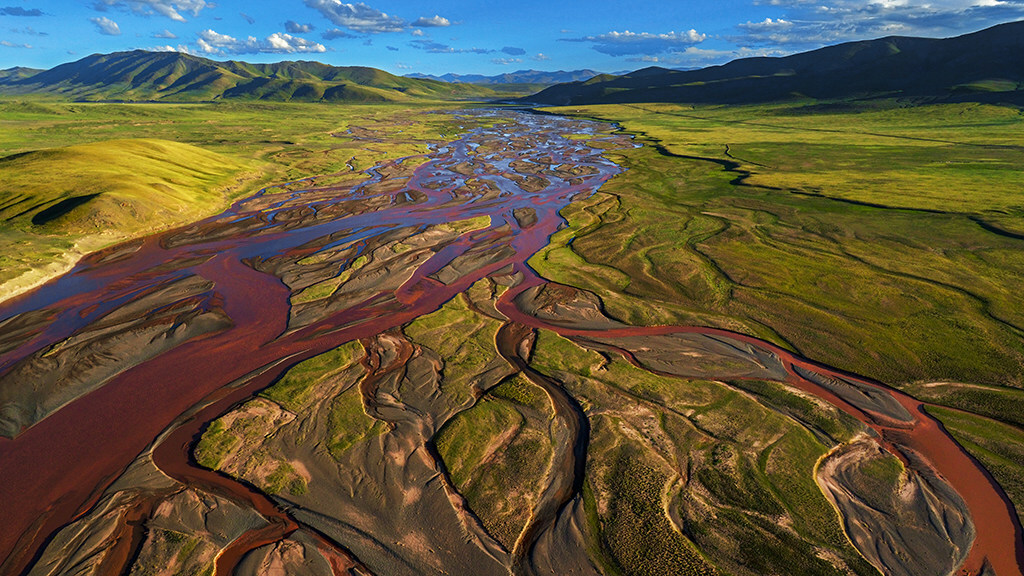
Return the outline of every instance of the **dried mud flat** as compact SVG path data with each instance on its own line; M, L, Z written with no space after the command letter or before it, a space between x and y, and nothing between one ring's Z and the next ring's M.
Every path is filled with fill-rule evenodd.
M93 255L66 276L0 307L0 463L5 529L0 537L3 574L544 574L631 572L619 552L602 552L593 524L617 504L601 473L611 421L663 463L667 480L661 494L648 495L682 543L689 524L714 513L699 490L691 501L671 495L692 483L669 434L658 431L657 412L677 409L623 393L596 393L585 378L541 368L534 359L540 336L555 334L593 360L593 375L617 367L616 361L681 388L693 379L771 381L822 401L856 421L858 438L843 444L812 423L800 423L834 448L815 471L853 546L875 567L886 574L1021 573L1021 528L999 486L913 400L880 385L818 365L751 337L698 327L630 327L606 315L597 296L540 279L526 263L564 223L557 213L575 198L591 193L620 170L603 153L633 144L606 125L530 114L486 112L465 119L466 124L486 124L424 156L390 161L369 169L360 183L329 187L291 185L265 191L204 222ZM878 485L875 469L888 458L903 468L895 481ZM835 549L822 545L810 554L833 568L842 564ZM719 569L735 574L756 574L720 551ZM793 518L783 510L771 518L783 526Z

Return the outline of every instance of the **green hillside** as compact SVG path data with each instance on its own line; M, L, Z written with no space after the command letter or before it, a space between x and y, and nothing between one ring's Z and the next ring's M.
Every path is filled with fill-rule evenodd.
M0 95L47 94L88 101L157 101L196 102L226 99L313 102L320 101L399 102L417 99L461 99L493 97L497 94L489 88L468 84L454 84L433 80L399 77L377 69L365 67L338 67L307 61L254 64L234 61L220 62L176 52L150 52L137 51L94 55L44 71L13 69L0 72Z
M49 231L86 233L101 229L136 230L142 221L157 217L166 222L179 220L180 216L204 205L218 203L221 199L208 191L225 183L229 176L244 167L236 161L188 144L155 139L132 139L101 142L31 152L0 159L0 174L5 185L0 191L0 218L8 227L44 227Z
M237 160L190 145L158 139L128 139L84 144L17 154L0 159L0 218L5 232L0 237L0 281L6 282L29 272L24 282L30 284L35 279L31 273L44 275L50 266L60 267L65 259L147 231L184 224L223 205L236 178L249 167Z

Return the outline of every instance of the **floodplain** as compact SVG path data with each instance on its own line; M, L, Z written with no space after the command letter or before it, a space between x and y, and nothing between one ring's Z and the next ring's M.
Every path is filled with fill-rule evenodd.
M5 573L64 574L81 567L118 573L265 574L280 568L312 574L371 573L828 574L1019 573L1022 566L1024 355L1024 276L1023 117L1017 108L970 104L902 107L898 102L719 107L616 105L521 111L463 110L464 105L104 104L6 101L0 167L8 205L24 200L25 211L4 211L5 275L14 295L19 271L66 258L76 242L94 249L69 273L1 304L2 468L18 480L1 487L2 501L46 503L13 509L1 546ZM92 157L98 145L147 158L122 165ZM48 159L60 189L30 186ZM115 168L85 178L74 162Z

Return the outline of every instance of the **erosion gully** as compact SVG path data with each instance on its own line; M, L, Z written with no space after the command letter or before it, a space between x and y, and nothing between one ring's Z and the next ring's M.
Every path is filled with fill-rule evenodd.
M543 328L567 336L633 336L691 332L724 335L774 353L785 362L791 384L827 400L876 431L882 445L908 463L923 462L952 485L966 501L978 533L964 569L977 573L986 562L999 576L1022 574L1024 556L1021 529L1007 497L989 475L924 411L921 402L874 382L859 381L889 393L915 417L910 425L898 425L851 405L800 375L798 367L827 375L854 378L749 336L704 327L632 327L595 332L547 324L515 307L515 296L544 282L526 263L564 223L558 212L572 200L592 193L621 169L584 140L563 136L586 134L608 146L630 146L623 136L606 136L608 125L524 112L488 112L495 126L470 131L457 141L439 145L427 157L390 160L367 171L367 181L333 189L268 189L195 226L182 242L181 228L87 257L71 272L27 294L0 304L0 321L36 310L48 311L52 321L0 356L0 386L29 385L6 378L20 362L65 340L143 294L191 273L213 282L215 295L203 305L230 317L231 327L192 339L125 370L11 438L0 438L0 507L4 528L0 533L0 574L24 574L57 529L88 512L103 492L137 456L154 443L153 460L163 472L186 485L224 495L263 514L270 525L242 535L217 558L216 574L228 574L248 551L283 539L300 527L314 535L336 573L368 572L343 546L301 524L257 489L196 465L191 446L206 424L272 383L296 363L356 339L369 338L434 311L480 279L511 267L523 280L500 297L498 308L518 330ZM492 229L467 233L429 258L389 300L371 293L360 303L299 330L287 330L291 291L277 278L250 267L253 259L305 252L310 242L333 234L365 237L412 225L425 227L483 215L492 218ZM557 476L515 553L520 558L528 552L528 539L580 490L588 429L573 399L540 375L530 374L564 403L562 413L577 420L559 454L573 477ZM485 265L446 285L429 276L475 245L485 243L505 244L515 250L512 256ZM279 211L292 210L314 191L317 196L305 207L311 216L339 201L392 197L381 209L295 225L294 218L278 220ZM547 178L547 186L524 186L514 161L547 167L586 167L582 172ZM399 192L375 190L386 170L404 162L422 162ZM499 192L484 199L465 188L469 179L487 183ZM536 221L522 226L513 213L530 207L536 211ZM502 355L529 372L508 345ZM282 198L267 208L268 195ZM906 449L920 457L909 460Z

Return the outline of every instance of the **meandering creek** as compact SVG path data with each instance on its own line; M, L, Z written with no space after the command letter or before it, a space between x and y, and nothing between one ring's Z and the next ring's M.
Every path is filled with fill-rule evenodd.
M55 531L86 514L102 494L140 454L151 447L155 466L180 483L223 496L259 512L270 524L239 537L217 560L217 573L228 574L249 550L280 540L300 527L315 534L318 548L331 558L335 571L370 572L350 550L302 522L254 488L197 466L190 451L197 434L211 421L275 381L290 366L355 339L368 340L436 310L481 279L497 274L516 279L497 302L497 310L509 320L496 343L503 357L549 392L565 431L556 450L557 469L509 563L521 566L538 538L580 493L589 429L582 409L558 384L533 373L516 352L517 344L535 327L607 346L638 366L657 372L626 344L630 338L695 334L746 347L747 356L778 359L781 381L822 398L867 425L880 444L911 468L945 480L965 502L977 534L963 567L976 574L986 563L999 575L1021 574L1024 560L1021 529L1009 501L988 473L957 445L917 401L884 386L830 369L749 336L701 327L584 327L549 321L521 307L516 299L546 283L526 263L564 223L558 213L575 198L592 193L622 169L601 154L607 148L633 146L627 137L608 135L607 125L517 112L484 112L495 115L495 127L476 129L422 157L386 161L367 171L367 178L355 185L318 187L316 179L268 190L202 222L93 254L68 274L0 306L0 426L8 437L0 437L0 506L4 527L0 534L0 573L27 572ZM353 266L357 258L375 274L336 285L330 298L297 297ZM378 251L386 241L399 247L382 263ZM487 217L490 225L458 227L454 224Z

